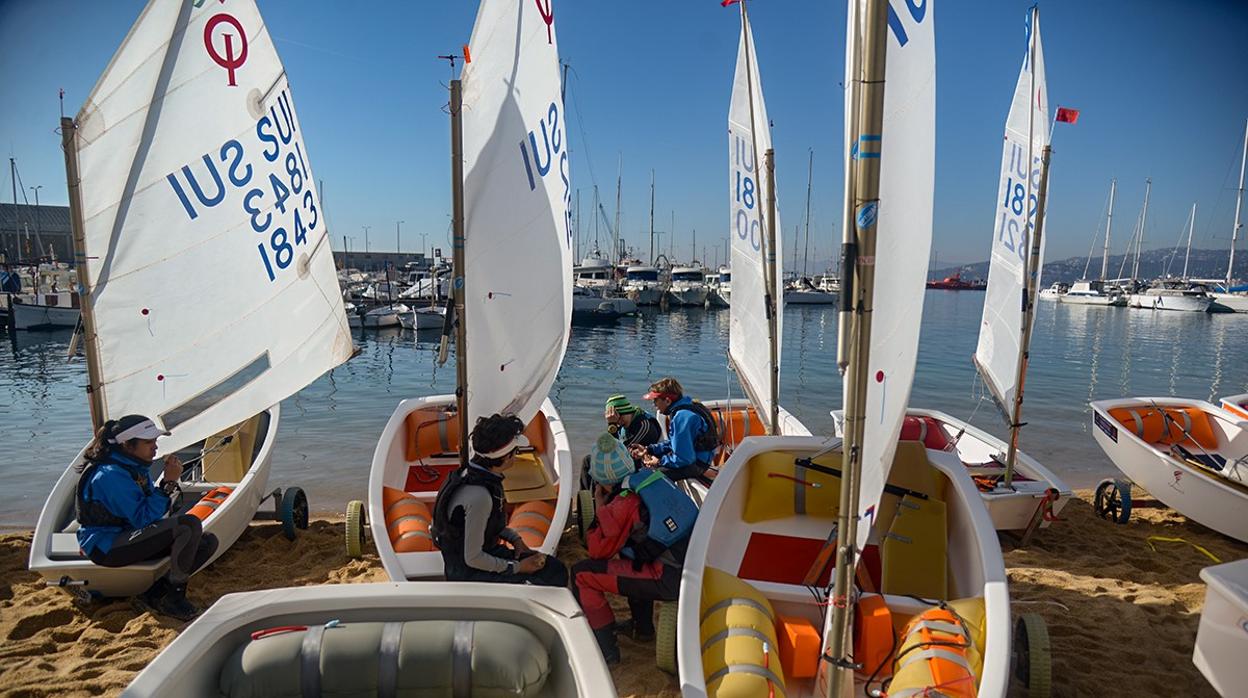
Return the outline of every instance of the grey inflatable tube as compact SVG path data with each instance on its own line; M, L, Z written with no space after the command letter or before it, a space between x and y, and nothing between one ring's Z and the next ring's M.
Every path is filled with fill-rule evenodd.
M550 672L550 657L543 643L527 628L506 622L489 621L426 620L401 622L363 622L312 626L268 634L259 633L238 648L223 667L220 680L220 695L232 698L295 698L372 696L410 698L474 698L531 697L540 695Z

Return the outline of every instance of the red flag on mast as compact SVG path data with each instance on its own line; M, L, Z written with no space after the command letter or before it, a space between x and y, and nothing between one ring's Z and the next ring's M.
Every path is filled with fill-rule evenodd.
M1079 116L1079 110L1067 108L1059 107L1056 116L1056 121L1074 124L1076 123Z

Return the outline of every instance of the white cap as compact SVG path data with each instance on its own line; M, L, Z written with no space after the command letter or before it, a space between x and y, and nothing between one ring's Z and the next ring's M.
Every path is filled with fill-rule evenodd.
M149 418L135 424L116 435L112 442L119 444L133 439L154 440L160 436L169 435L171 432L164 430L159 427Z

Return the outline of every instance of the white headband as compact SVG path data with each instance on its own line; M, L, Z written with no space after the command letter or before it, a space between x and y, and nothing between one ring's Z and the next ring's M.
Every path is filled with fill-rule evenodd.
M119 444L134 439L154 440L160 436L169 435L170 432L160 429L152 420L148 419L136 424L118 434L109 441L113 444Z
M528 439L522 434L516 436L513 440L503 447L494 451L482 453L478 453L479 456L486 458L496 459L507 455L516 449L530 446Z

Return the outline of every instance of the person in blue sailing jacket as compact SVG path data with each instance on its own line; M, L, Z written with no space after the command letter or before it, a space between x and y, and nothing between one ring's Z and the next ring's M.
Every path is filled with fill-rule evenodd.
M711 465L719 439L716 420L707 408L684 394L682 385L675 378L667 377L652 384L644 399L652 400L657 410L668 418L668 438L648 446L630 446L630 452L635 458L640 457L646 467L658 468L672 481L694 478L709 483L704 474Z
M150 471L157 450L156 437L170 434L142 415L129 415L117 420L109 420L100 428L81 465L75 501L79 529L76 536L81 550L95 564L106 567L121 567L165 557L170 559L169 571L136 599L140 605L156 613L187 621L199 613L186 597L186 587L190 576L207 562L218 548L216 535L203 533L200 519L188 514L174 515L178 479L184 467L175 455L166 456L159 485L151 479Z

